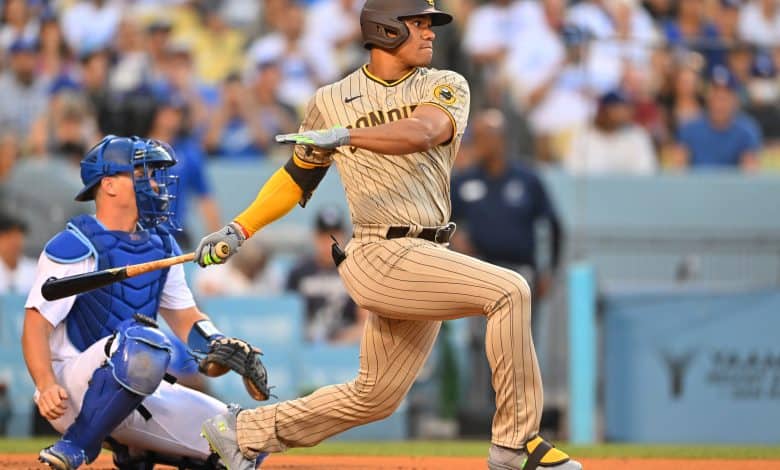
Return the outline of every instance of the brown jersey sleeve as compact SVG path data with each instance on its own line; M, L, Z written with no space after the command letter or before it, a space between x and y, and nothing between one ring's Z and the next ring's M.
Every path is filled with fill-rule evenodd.
M296 145L294 148L294 156L298 163L303 163L299 166L305 167L316 167L329 166L333 160L334 151L330 150L316 148L304 145ZM320 92L319 90L308 102L302 122L299 128L299 132L324 129L328 127L323 113L322 113L318 104Z
M464 77L455 72L446 70L438 70L428 76L424 87L421 103L437 106L446 112L452 121L453 127L453 138L464 133L467 124L470 102L470 92L468 84Z

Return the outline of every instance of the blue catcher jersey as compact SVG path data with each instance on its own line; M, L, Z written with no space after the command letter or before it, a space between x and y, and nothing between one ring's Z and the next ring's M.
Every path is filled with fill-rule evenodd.
M162 226L131 233L106 230L92 215L80 215L69 221L67 230L56 236L46 247L47 256L59 262L75 262L84 258L85 251L95 256L98 270L146 262L180 254L180 250L173 238ZM155 319L168 269L151 272L121 281L102 288L78 295L75 302L66 319L68 338L78 350L83 351L99 339L112 334L121 321L131 318L134 313L140 313Z

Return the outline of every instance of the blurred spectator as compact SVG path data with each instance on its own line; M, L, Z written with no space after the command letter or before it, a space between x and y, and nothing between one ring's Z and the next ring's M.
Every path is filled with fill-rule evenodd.
M740 10L739 26L740 36L744 40L759 46L768 47L775 47L780 46L780 4L775 0L751 0Z
M118 131L122 125L116 112L117 110L112 99L108 85L109 69L110 65L108 51L100 49L79 55L80 68L79 83L88 99L91 106L94 111L101 134L110 134L129 135Z
M38 58L38 44L25 39L17 39L10 47L9 51L11 56L10 69L3 72L0 78L0 127L16 132L19 136L26 136L34 120L46 108L48 80L36 76L35 69Z
M176 96L170 96L159 103L154 115L149 137L169 144L175 152L177 164L171 168L172 173L178 176L178 195L176 215L176 222L184 229L174 234L182 247L187 250L191 245L191 234L188 228L188 207L193 197L197 201L199 217L208 233L222 227L217 203L212 194L206 173L204 153L199 141L187 129L185 124L189 110L187 103Z
M680 145L675 162L678 166L689 166L694 168L709 167L740 167L745 170L755 170L758 164L757 155L761 148L761 132L755 120L741 113L737 96L738 84L733 74L726 67L720 66L713 70L707 94L707 114L680 127L678 137Z
M633 66L626 66L621 84L621 88L633 105L634 110L633 121L643 127L650 135L654 143L658 144L670 138L670 134L665 125L663 110L656 98L656 91L653 87L658 84L653 83L652 75Z
M14 217L10 214L0 212L0 295L12 293L26 295L30 289L34 281L37 264L34 258L24 256L24 249L27 226L22 220Z
M463 34L462 45L464 51L479 69L480 73L478 79L481 86L473 87L473 93L478 96L484 94L488 103L497 106L502 98L501 94L502 88L500 69L517 34L529 25L523 24L525 19L534 14L541 16L537 6L529 3L510 0L491 0L478 5L467 17ZM530 9L536 10L533 12L526 11Z
M18 136L12 130L0 130L0 185L9 178L16 163L20 155L20 144Z
M634 110L632 103L621 89L605 93L600 99L597 113L592 123L576 133L569 153L564 163L565 168L572 173L581 174L595 174L616 173L646 175L654 173L657 166L657 161L650 136L645 129L632 122Z
M778 103L780 99L780 84L778 80L777 67L768 53L758 53L755 58L751 71L751 77L748 86L748 91L750 99L746 110L759 124L766 144L775 147L780 150L780 114L780 107Z
M117 0L79 0L63 11L61 22L64 35L69 46L78 53L106 48L110 46L116 34L121 18L121 3Z
M678 0L677 5L677 14L675 18L664 22L663 27L664 33L669 44L675 47L682 47L695 50L703 54L706 60L706 68L709 72L714 66L723 64L725 60L724 54L721 44L721 40L717 26L706 18L705 0Z
M174 96L185 101L188 109L188 120L183 124L188 132L201 132L207 127L209 112L209 106L216 103L218 98L217 90L201 81L196 73L192 53L192 46L189 42L182 40L177 40L169 43L166 50L166 58L164 70L164 80L154 85L156 94L164 100L170 96Z
M155 84L164 82L165 78L165 74L164 70L166 64L168 47L171 39L172 24L167 18L159 17L150 21L146 28L145 40L147 57L149 62L149 68L148 72L150 81Z
M251 66L278 60L282 73L282 79L279 91L280 100L300 112L318 87L322 84L335 81L340 74L336 64L330 61L325 45L307 39L304 35L305 19L303 7L294 2L289 5L282 18L278 31L259 38L250 46L247 61Z
M294 110L278 101L277 92L281 78L279 66L275 61L258 65L256 72L250 76L251 83L249 89L243 85L238 75L229 77L224 86L220 107L210 121L209 128L205 140L206 147L210 154L223 158L244 159L267 158L277 146L273 137L277 134L294 132L297 125L297 118Z
M47 111L41 114L32 126L29 140L30 154L36 156L52 156L66 159L77 165L84 154L93 144L99 140L97 124L85 97L79 92L67 91L55 92L50 101Z
M229 259L225 264L213 266L213 269L197 270L194 283L198 295L203 296L260 295L272 295L280 293L283 289L285 281L285 274L276 266L270 263L270 253L268 247L261 241L260 237L253 237L245 242L238 253Z
M227 24L220 13L223 1L210 1L197 3L198 15L201 24L193 40L193 55L195 59L195 69L198 77L208 84L217 85L221 82L233 71L240 70L243 64L243 51L245 40L241 33L235 30Z
M750 81L754 52L752 47L748 43L740 42L733 45L728 49L727 56L726 65L730 71L734 74L737 82L737 95L741 104L748 104L749 98L747 87Z
M345 225L341 212L332 207L325 207L318 211L315 222L314 245L314 254L301 260L290 272L286 284L286 290L297 292L302 296L306 304L305 336L307 341L318 342L351 343L359 342L362 335L363 326L368 314L365 310L358 308L349 296L340 278L331 254L332 237L343 241Z
M743 8L743 0L719 0L718 7L714 16L721 40L722 47L726 49L741 41L741 35L739 31L740 9Z
M208 153L226 159L250 159L266 157L255 142L261 139L266 143L271 136L266 135L258 136L253 134L252 118L253 110L252 104L247 98L248 91L244 85L239 75L234 74L227 77L222 86L220 98L218 107L210 119L204 141L205 148Z
M568 21L589 33L591 40L587 61L588 73L597 92L605 92L618 86L625 66L630 65L649 73L652 48L659 39L651 17L639 5L637 0L591 0L578 3L570 9Z
M527 115L531 129L535 136L535 155L542 160L550 160L559 158L566 153L572 132L577 126L584 125L592 112L591 88L588 75L583 64L585 49L588 37L586 32L574 26L564 28L565 0L544 0L542 4L544 20L535 27L531 27L518 34L515 47L510 51L505 65L504 76L514 96L517 109Z
M365 0L319 0L310 7L306 14L306 33L308 42L322 44L329 55L329 60L335 64L341 76L365 63L367 56L366 52L362 45L362 38L359 18L360 10Z
M114 57L109 78L109 87L113 93L126 93L135 91L144 86L148 83L149 62L144 45L144 40L141 26L132 15L124 15L118 25L117 32L113 42L112 52Z
M659 101L663 106L666 126L671 136L676 135L677 129L691 121L696 119L702 114L704 106L704 86L700 77L701 72L704 66L703 57L697 53L683 53L676 56L671 67L671 73L666 84L666 88L659 93ZM670 144L675 139L669 138L662 141L663 145Z
M488 109L475 116L472 127L475 165L454 177L452 184L452 218L460 224L454 247L459 250L494 264L522 273L538 296L543 297L547 292L560 258L561 229L556 213L540 179L532 169L517 162L506 153L506 121L502 113L495 109ZM549 265L542 269L537 260L537 224L544 221L550 224L551 252Z
M48 78L53 79L69 72L73 65L70 51L64 39L58 19L53 12L48 11L41 17L40 34L40 57L39 70L41 75Z
M16 41L20 39L30 42L36 41L39 33L39 24L35 17L31 15L27 0L6 0L2 5L2 20L0 30L0 47L4 52Z

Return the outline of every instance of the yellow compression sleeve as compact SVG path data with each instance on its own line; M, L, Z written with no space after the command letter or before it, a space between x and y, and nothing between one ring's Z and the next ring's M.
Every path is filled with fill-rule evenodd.
M262 187L253 203L233 220L244 228L248 237L252 235L268 224L280 218L293 209L303 196L303 190L296 183L288 172L282 167L273 174Z

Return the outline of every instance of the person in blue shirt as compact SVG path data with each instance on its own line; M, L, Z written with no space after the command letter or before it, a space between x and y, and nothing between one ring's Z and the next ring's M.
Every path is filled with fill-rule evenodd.
M179 197L177 201L175 226L184 228L175 234L178 243L185 249L190 247L191 236L187 226L187 212L192 199L196 200L200 217L203 222L205 230L209 231L221 227L219 210L206 174L204 152L200 141L186 129L185 122L189 108L186 102L177 94L160 97L154 116L149 134L151 138L170 143L178 158L178 163L171 170L174 175L178 177Z
M452 218L458 222L461 229L455 248L468 252L488 262L520 272L524 275L538 295L543 296L550 284L551 272L540 272L537 263L537 248L536 223L545 220L549 223L552 249L550 267L556 267L559 259L561 231L557 215L540 179L532 169L516 161L507 159L505 127L506 121L503 114L498 109L490 109L482 112L475 117L472 128L473 142L476 164L455 176L452 183Z
M744 170L755 170L758 166L758 154L762 145L761 131L755 120L740 111L737 97L738 83L735 77L726 67L718 66L713 69L706 98L706 113L698 118L683 125L678 129L679 148L677 157L679 165L694 168L721 167L721 168L738 167Z

